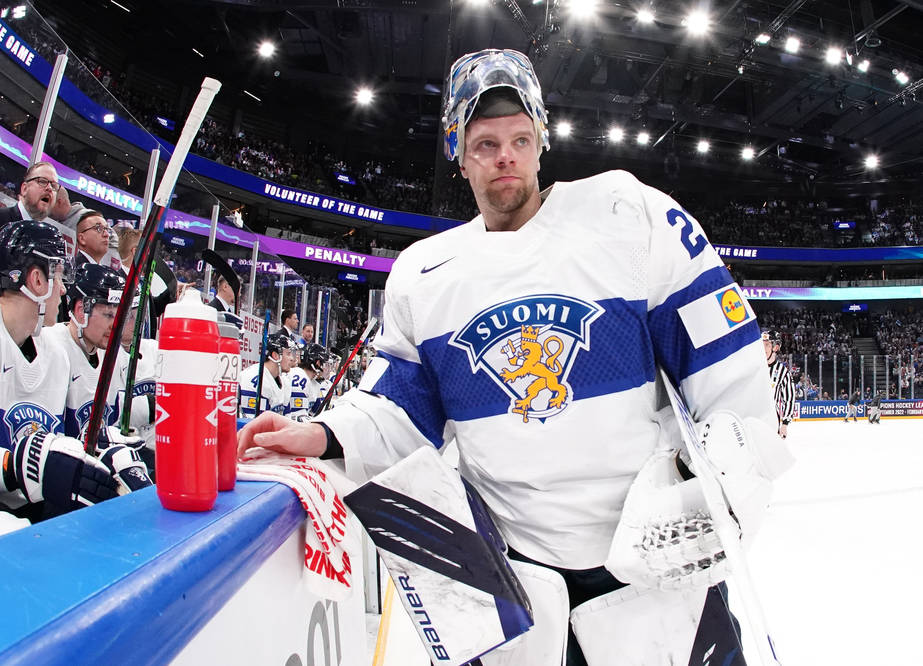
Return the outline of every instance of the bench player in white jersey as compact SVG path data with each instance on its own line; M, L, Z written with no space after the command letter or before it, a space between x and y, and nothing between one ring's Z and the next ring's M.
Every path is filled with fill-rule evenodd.
M488 50L465 56L454 63L444 88L445 151L469 181L481 214L469 223L418 242L401 253L387 281L381 331L372 344L378 351L358 387L308 425L266 414L239 432L240 453L253 445L310 457L344 455L349 474L374 475L422 447L442 448L454 438L459 450L459 472L478 491L507 543L509 558L557 573L575 635L568 640L567 664L608 665L742 663L739 635L728 610L718 566L701 568L703 559L717 560L695 532L671 570L639 539L624 560L610 552L620 536L637 534L637 525L619 519L655 508L647 496L667 496L676 521L684 520L685 489L698 487L674 455L680 446L676 421L666 404L657 369L660 365L683 391L694 419L708 427L727 409L743 440L726 449L747 459L771 445L781 449L755 314L693 217L674 200L620 170L538 191L539 156L548 145L547 119L537 79L527 57L515 51ZM512 657L482 656L483 663L562 663L523 657L529 653L562 654L550 641L563 640L563 634L536 626L514 645ZM740 466L762 481L772 472L746 462ZM728 442L733 436L714 427L712 441ZM753 505L753 517L766 507L762 497ZM741 521L744 536L754 523Z
M282 330L268 336L262 388L261 411L285 414L290 407L292 385L286 376L296 364L297 346L292 338ZM255 363L241 372L239 381L240 387L239 403L241 417L253 418L256 412L259 364Z
M0 507L11 513L36 521L104 500L131 489L135 479L135 462L130 449L100 441L100 459L86 455L82 441L63 435L70 365L65 349L41 333L47 303L57 303L63 290L63 281L73 280L73 263L61 234L52 226L42 222L25 221L9 224L0 231L0 451L4 457L0 480Z
M299 357L299 363L287 374L291 387L291 394L289 406L287 413L289 417L298 421L306 421L315 414L322 398L320 391L321 387L318 378L323 379L323 371L328 361L328 352L322 345L315 343L309 343L298 351Z

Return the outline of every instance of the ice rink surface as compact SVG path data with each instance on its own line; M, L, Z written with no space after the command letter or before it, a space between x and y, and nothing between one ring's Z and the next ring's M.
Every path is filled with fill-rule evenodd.
M920 520L923 513L923 420L897 419L873 425L865 421L795 422L790 428L788 443L798 462L776 484L772 506L748 557L756 587L783 666L922 665L923 657L921 627L923 596L923 533Z
M782 666L923 666L923 631L921 627L923 599L923 420L904 420L883 420L881 424L835 421L795 422L790 428L788 443L797 462L776 484L772 507L747 556L753 578ZM375 663L384 666L424 666L428 664L410 625L394 627L386 657ZM760 664L751 643L753 637L744 631L745 654L751 666ZM378 616L369 616L370 652L374 652ZM731 605L737 605L731 580Z

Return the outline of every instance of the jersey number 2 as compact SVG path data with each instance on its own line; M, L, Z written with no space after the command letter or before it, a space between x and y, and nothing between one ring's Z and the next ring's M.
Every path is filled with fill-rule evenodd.
M675 226L680 219L683 223L680 232L681 242L689 254L691 259L696 258L709 243L702 234L698 234L692 239L693 227L692 223L683 211L676 209L670 209L667 213L667 219L671 226Z

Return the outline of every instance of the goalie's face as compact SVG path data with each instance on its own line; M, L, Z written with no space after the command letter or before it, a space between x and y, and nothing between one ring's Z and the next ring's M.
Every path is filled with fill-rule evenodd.
M481 118L471 121L465 130L465 152L463 162L460 167L462 175L468 179L479 208L487 221L489 229L494 230L490 223L492 218L498 217L511 220L513 224L509 230L517 228L531 217L539 207L538 179L539 161L535 130L532 120L523 112L515 115L492 118Z

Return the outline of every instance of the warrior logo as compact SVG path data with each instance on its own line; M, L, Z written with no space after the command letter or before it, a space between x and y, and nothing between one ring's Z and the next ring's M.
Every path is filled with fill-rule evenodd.
M541 421L561 413L574 395L566 379L579 349L589 349L589 326L603 312L597 305L561 295L544 294L511 300L481 311L450 340L451 344L467 351L472 372L484 370L511 396L510 413L520 415L525 424L532 418Z

